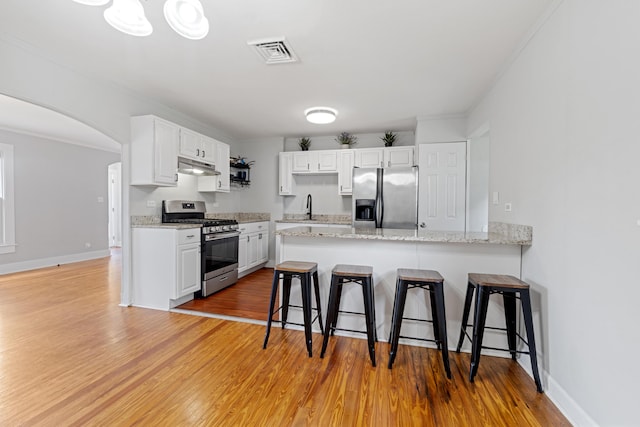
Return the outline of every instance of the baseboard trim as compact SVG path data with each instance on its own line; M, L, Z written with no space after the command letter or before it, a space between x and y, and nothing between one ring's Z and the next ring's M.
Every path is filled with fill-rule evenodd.
M587 427L598 427L598 425L587 413L570 395L567 391L543 369L540 373L544 391L547 396L562 413L574 426ZM522 355L517 361L529 375L533 378L531 367L530 359L528 355ZM539 366L541 366L539 359L538 361Z
M104 250L94 251L68 255L17 262L0 265L0 274L7 274L38 269L48 267L72 263L107 257L110 256L110 252L109 248Z

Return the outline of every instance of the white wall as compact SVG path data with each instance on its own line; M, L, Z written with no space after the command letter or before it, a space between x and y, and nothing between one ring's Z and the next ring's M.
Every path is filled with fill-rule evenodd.
M490 136L488 132L476 138L472 138L469 142L468 149L468 171L469 175L467 192L469 205L467 211L469 215L467 231L487 231L488 221L489 189L490 153Z
M0 130L0 142L14 145L14 169L16 252L2 255L0 259L0 272L18 271L28 267L32 268L52 265L73 260L90 259L108 250L108 165L121 159L118 154L11 132Z
M279 186L278 181L279 170L278 161L278 153L283 151L284 138L266 138L261 139L241 141L238 145L241 155L251 161L255 161L251 168L251 186L238 190L235 194L238 212L269 212L271 216L269 244L269 257L271 265L275 259L275 221L282 219L283 208L282 197L278 193Z
M640 147L636 137L640 134L640 56L640 2L625 1L565 0L470 116L469 129L475 129L482 123L491 122L491 191L500 191L502 201L514 204L512 213L505 213L502 205L491 208L489 219L533 225L533 246L524 251L522 276L534 289L537 341L542 357L542 367L550 376L546 382L547 392L577 425L637 425L637 386L640 380L636 367L640 344L635 315L639 299L640 255L640 200L638 194Z

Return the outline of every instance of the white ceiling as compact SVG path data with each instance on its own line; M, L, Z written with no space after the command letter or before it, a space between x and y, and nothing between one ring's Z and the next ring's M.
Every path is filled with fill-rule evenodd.
M86 74L112 81L182 112L235 138L278 136L328 135L346 131L355 133L414 129L416 117L464 114L483 95L514 53L556 0L315 0L239 0L235 1L201 0L211 26L209 36L199 41L186 40L171 30L162 14L163 0L142 0L146 14L154 28L153 34L145 38L129 36L114 30L104 20L102 14L106 7L87 6L68 0L0 0L0 31L50 59ZM265 65L247 41L284 35L301 61L293 64ZM338 119L332 125L313 125L304 121L303 110L316 104L339 109Z

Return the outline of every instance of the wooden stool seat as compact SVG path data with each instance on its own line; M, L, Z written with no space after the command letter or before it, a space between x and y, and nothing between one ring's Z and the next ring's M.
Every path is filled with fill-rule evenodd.
M486 274L470 273L468 276L468 281L477 286L487 286L518 289L529 289L529 284L513 276L507 275Z
M472 345L469 380L473 382L478 370L483 339L484 329L502 330L507 332L508 349L490 347L491 349L510 352L514 361L517 353L530 354L532 372L538 393L543 393L542 385L539 376L533 325L529 284L513 276L508 275L469 273L467 290L459 340L455 351L459 353L465 337L469 337ZM489 297L493 293L500 293L503 297L506 328L491 327L485 326ZM516 301L520 298L527 337L526 340L516 332ZM469 314L473 298L474 292L476 292L476 298L472 338L468 336L467 331ZM518 338L528 346L528 351L518 351L516 346Z
M389 341L390 345L388 368L391 369L397 353L399 338L409 338L422 341L430 341L437 343L437 348L441 350L444 367L448 378L451 378L448 350L443 286L444 280L440 273L433 270L411 269L397 268L396 291L392 316L392 322ZM405 318L408 320L432 323L434 339L417 338L400 335L401 325L404 318L404 310L408 289L420 288L429 292L432 314L432 320L423 319Z
M288 311L289 307L301 308L303 312L303 316L304 320L302 324L291 322L288 323L304 326L305 334L305 341L309 357L312 357L312 335L311 330L312 324L315 320L312 316L312 310L316 310L321 332L324 333L319 292L319 285L317 269L317 263L301 261L285 261L275 266L272 287L265 337L262 349L266 349L270 333L271 325L273 321L281 323L283 330L286 325L288 317ZM300 278L302 301L302 306L299 306L290 304L290 299L291 283L293 278ZM274 310L278 287L281 277L283 281L282 292L282 304L278 309ZM315 293L316 307L312 308L311 297L311 285L312 281ZM281 311L281 320L273 320L273 316L279 311Z
M411 269L399 268L397 270L397 277L402 280L413 281L421 281L433 283L437 283L438 282L443 283L444 279L439 272L432 270Z
M280 271L293 272L304 273L317 271L317 263L310 262L296 261L285 261L276 265L275 269Z
M355 265L337 264L332 270L332 274L344 276L355 277L371 277L373 273L373 268L369 266Z
M328 344L329 334L334 335L335 330L340 330L360 333L364 332L339 328L336 327L337 323L338 314L343 313L356 314L360 315L364 314L366 323L366 330L369 353L372 365L376 367L375 352L375 344L377 337L375 315L375 310L374 293L372 280L373 268L369 266L357 265L338 264L332 269L332 273L330 291L326 323L322 348L320 357L323 358ZM343 284L352 283L361 285L363 294L364 308L364 313L358 313L339 310Z

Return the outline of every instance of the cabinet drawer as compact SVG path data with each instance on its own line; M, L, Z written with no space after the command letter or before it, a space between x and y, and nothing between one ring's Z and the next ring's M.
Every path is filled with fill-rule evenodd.
M189 229L178 230L177 237L177 244L179 245L191 243L200 243L201 228L191 228Z
M264 231L268 231L269 227L269 221L260 222L244 223L239 225L239 230L242 234L246 234Z

